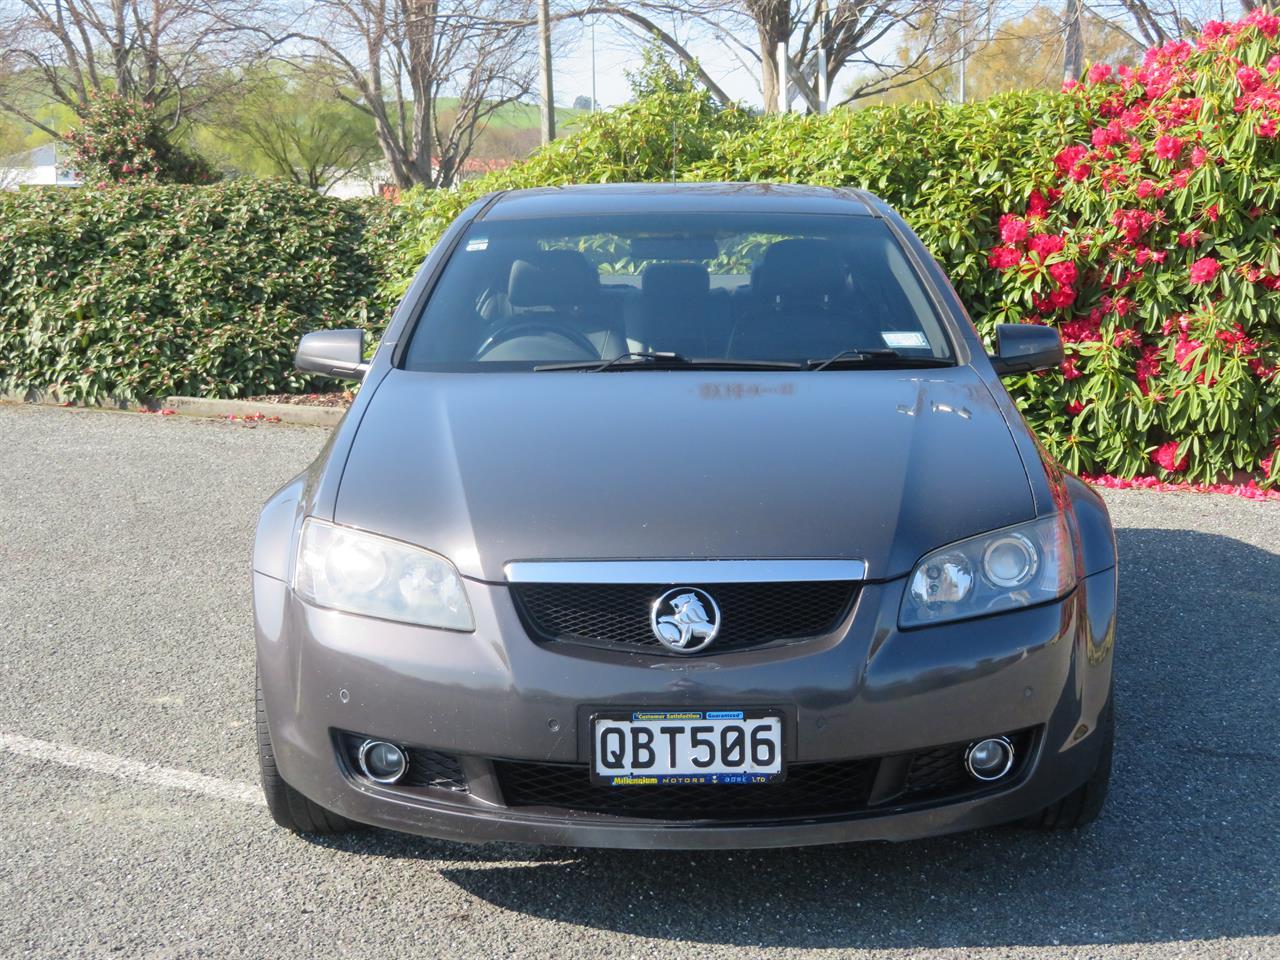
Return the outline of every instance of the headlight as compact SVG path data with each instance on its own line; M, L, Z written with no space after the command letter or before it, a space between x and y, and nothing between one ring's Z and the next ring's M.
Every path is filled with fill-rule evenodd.
M910 574L900 610L899 625L909 627L974 617L1049 601L1066 594L1076 583L1074 557L1064 516L1058 514L951 544L925 556Z
M319 606L374 617L460 631L474 631L474 621L462 580L453 565L443 557L403 543L308 517L303 525L294 577L294 589L300 597Z

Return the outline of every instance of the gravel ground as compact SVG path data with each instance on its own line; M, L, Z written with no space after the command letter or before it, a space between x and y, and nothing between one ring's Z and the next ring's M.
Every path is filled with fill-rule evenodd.
M0 775L6 787L0 821L0 957L701 957L1280 957L1280 650L1280 555L1280 507L1219 496L1110 493L1122 551L1122 601L1117 671L1121 730L1112 797L1103 820L1082 834L1045 836L1011 829L912 843L742 854L637 854L453 845L371 832L319 843L274 829L261 805L179 790L148 777L114 776L25 755L23 743L54 744L147 762L250 786L257 778L250 726L252 656L247 569L254 516L270 491L305 465L325 440L323 430L0 405Z

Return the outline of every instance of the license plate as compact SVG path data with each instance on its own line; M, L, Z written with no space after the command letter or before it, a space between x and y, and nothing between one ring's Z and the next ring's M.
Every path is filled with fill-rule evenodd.
M783 778L781 713L761 710L709 710L701 711L636 711L623 714L596 714L592 726L592 780L616 786L650 785L749 784L777 781Z

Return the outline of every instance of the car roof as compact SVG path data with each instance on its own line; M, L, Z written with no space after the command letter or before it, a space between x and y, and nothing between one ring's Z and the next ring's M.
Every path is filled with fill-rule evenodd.
M483 214L485 221L610 213L767 212L876 216L872 197L855 189L790 184L742 183L615 183L611 184L589 184L514 190L499 195Z

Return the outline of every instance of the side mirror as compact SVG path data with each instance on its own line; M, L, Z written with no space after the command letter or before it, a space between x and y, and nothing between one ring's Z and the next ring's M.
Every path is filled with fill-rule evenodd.
M997 375L1004 376L1054 368L1064 361L1064 352L1060 334L1055 328L1036 324L998 324L996 328L996 353L990 358Z
M362 379L369 366L363 361L364 333L358 329L337 329L315 331L304 335L301 339L294 358L294 365L300 370L343 379Z

